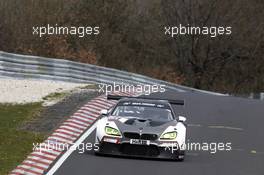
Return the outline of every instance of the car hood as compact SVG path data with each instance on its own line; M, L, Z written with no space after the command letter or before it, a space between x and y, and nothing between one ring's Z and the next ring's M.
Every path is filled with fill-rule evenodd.
M127 118L115 116L109 116L108 119L108 121L114 121L117 126L119 130L123 133L125 132L148 133L160 135L161 134L170 126L176 126L177 122L176 120L168 121L165 122L161 121L146 120L134 118Z

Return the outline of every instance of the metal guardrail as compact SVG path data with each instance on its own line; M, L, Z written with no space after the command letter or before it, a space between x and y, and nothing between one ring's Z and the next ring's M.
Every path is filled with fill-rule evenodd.
M176 90L180 92L191 91L197 91L210 94L219 95L224 95L222 94L200 90L179 85L137 74L99 66L88 64L80 63L62 59L47 58L36 56L23 55L8 53L0 51L0 76L22 78L26 78L43 79L65 81L69 82L88 83L98 83L113 84L113 82L119 83L138 84L150 84L148 85L160 84L164 85L169 89Z

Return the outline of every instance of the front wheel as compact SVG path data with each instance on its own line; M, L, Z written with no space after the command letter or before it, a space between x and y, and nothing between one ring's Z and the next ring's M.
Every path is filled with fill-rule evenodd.
M93 153L97 156L102 156L102 153L101 153L97 151L96 151Z
M178 159L176 160L180 161L184 161L185 157L185 151L181 151L178 156Z

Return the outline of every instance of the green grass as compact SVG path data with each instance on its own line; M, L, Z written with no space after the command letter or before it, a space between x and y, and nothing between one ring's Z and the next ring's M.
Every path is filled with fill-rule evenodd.
M32 143L39 143L43 141L46 135L39 133L35 133L33 132L18 130L22 123L29 121L38 114L41 109L41 103L33 103L35 104L15 105L0 104L0 175L5 174L9 172L25 159L27 155L31 152L33 147Z

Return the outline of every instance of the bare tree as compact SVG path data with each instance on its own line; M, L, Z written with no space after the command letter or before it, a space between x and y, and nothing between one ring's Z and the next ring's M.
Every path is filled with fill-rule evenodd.
M247 25L248 21L252 20L252 16L253 11L248 11L246 1L242 1L196 0L186 0L176 1L171 0L167 1L163 1L162 6L164 16L167 25L174 26L181 24L187 26L197 26L201 27L206 26L210 27L215 26L232 27L232 34L229 36L220 36L213 38L207 36L199 35L179 36L172 39L168 37L167 43L175 60L177 66L174 70L179 70L184 73L188 83L197 88L215 89L224 90L230 90L229 87L223 87L226 82L222 80L224 76L225 80L233 77L226 77L232 74L237 74L231 69L239 69L235 66L246 64L249 60L253 61L252 57L254 52L259 49L260 42L264 42L260 36L262 36L262 31L252 26ZM233 84L233 90L237 90L236 85L240 80L232 79L232 82L228 82ZM243 83L249 76L244 73L234 76L237 77L243 75ZM250 38L257 38L259 37L258 42L246 41ZM249 33L254 33L254 35L249 35ZM254 51L252 53L252 47ZM222 83L222 86L218 85Z

